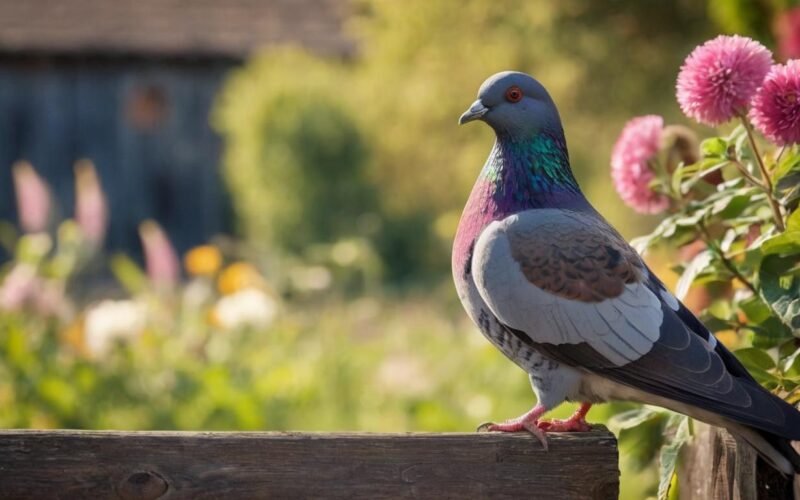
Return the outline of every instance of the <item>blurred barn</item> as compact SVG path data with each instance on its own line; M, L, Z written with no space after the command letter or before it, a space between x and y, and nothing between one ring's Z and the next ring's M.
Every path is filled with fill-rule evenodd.
M79 158L93 159L110 202L111 222L106 248L139 254L137 226L143 220L151 217L163 225L180 252L230 228L228 204L219 169L221 142L209 125L209 110L226 74L260 46L290 42L339 58L352 52L352 44L342 33L342 0L132 0L113 2L102 0L0 0L0 176L0 220L17 220L11 172L12 162L27 158L52 186L62 216L72 216L74 194L73 163Z

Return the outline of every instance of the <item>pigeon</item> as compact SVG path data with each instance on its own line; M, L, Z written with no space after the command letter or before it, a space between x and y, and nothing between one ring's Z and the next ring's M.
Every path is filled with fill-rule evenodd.
M479 430L506 432L529 431L547 447L546 432L579 432L591 429L585 418L592 404L615 400L660 406L724 428L748 442L772 466L788 475L800 471L800 455L791 447L791 440L800 440L800 412L759 385L732 353L673 295L618 232L590 205L572 174L565 137L558 110L544 86L526 73L508 71L494 74L481 85L477 99L459 119L459 124L482 120L495 131L495 142L463 210L453 245L452 268L457 293L468 315L492 344L527 373L538 402L527 414L501 423L484 424ZM576 413L567 420L547 420L541 417L565 401L581 403Z

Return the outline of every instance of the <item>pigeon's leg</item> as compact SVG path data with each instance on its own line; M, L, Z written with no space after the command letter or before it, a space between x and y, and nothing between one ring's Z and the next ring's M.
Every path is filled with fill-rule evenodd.
M527 431L534 435L542 444L546 451L548 447L545 432L539 426L539 418L548 410L543 406L537 404L532 410L519 417L499 424L491 423L482 424L478 429L479 431L512 432Z
M540 429L549 432L585 432L591 430L591 425L586 422L585 418L592 405L589 403L582 403L578 410L568 419L564 420L557 420L541 421L537 424Z

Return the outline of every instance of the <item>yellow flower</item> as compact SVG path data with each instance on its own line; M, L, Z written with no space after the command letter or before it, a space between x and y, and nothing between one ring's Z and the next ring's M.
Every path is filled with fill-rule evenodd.
M227 295L249 287L259 287L263 285L263 279L257 269L251 264L244 262L238 262L230 265L223 270L220 275L217 282L217 286L220 293Z
M88 352L86 348L83 319L74 322L61 331L61 338L66 344L79 353L85 356Z
M220 252L214 245L202 245L194 248L187 252L184 257L184 266L189 274L197 276L206 276L213 275L220 267L222 263L222 257Z

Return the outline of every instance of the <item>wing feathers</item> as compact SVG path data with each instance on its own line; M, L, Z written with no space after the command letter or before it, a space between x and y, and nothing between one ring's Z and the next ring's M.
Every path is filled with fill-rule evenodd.
M606 222L593 215L554 209L540 209L521 213L490 225L479 238L474 251L472 269L481 296L498 319L518 338L552 359L665 398L713 412L737 422L791 439L800 440L800 412L759 386L741 365L683 305L678 302L639 260Z
M644 269L643 264L615 236L610 238L597 226L590 225L583 215L552 209L521 213L492 224L484 231L475 246L472 271L482 297L495 315L506 324L529 334L534 341L555 344L572 344L585 342L616 365L624 365L647 353L658 338L662 315L658 297L635 278L631 269Z

